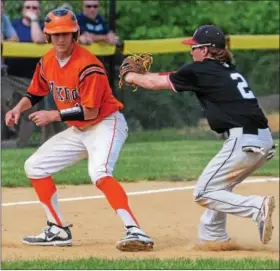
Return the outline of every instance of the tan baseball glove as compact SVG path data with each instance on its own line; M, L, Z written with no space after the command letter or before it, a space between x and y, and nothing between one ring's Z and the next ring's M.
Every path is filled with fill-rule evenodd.
M133 72L137 73L142 74L150 70L151 66L153 62L153 58L151 54L150 54L144 53L146 54L133 55L127 56L123 61L120 67L119 82L119 88L121 88L125 85L128 85L137 88L138 86L134 84L130 84L126 82L125 82L124 78L127 73L129 72Z

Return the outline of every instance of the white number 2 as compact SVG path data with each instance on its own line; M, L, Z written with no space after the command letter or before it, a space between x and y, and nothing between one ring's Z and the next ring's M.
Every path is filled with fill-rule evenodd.
M238 82L237 87L239 91L244 99L254 99L255 97L253 93L249 87L247 82L243 76L241 74L237 73L231 73L230 75L233 80L237 80Z

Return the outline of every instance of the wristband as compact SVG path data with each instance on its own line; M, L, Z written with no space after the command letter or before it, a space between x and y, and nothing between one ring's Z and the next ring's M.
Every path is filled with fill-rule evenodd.
M84 114L83 107L80 105L74 107L62 110L59 111L61 119L61 121L73 121L77 120L81 121L85 120L84 118Z

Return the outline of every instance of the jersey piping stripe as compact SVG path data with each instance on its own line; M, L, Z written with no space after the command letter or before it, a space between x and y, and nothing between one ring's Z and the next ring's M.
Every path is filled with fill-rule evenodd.
M48 84L48 82L44 76L43 76L41 72L40 71L40 76L43 81L47 84Z
M41 58L38 63L40 67L40 76L43 81L47 84L48 84L48 82L46 78L44 77L43 72L43 65L42 60L43 62L42 58Z
M85 75L86 74L89 72L94 71L103 72L101 73L105 74L104 70L102 68L98 67L91 67L87 69L80 75L79 79L82 80L82 79Z
M108 166L107 168L109 160L109 159L113 145L116 131L117 121L116 117L114 115L114 125L113 134L110 146L109 152L107 158L107 160L105 166L105 171L108 175Z
M209 183L221 169L226 163L232 155L236 145L237 141L237 140L236 138L232 149L230 154L229 155L222 164L211 177L206 184L203 191L206 191L206 189Z
M169 83L171 87L174 92L177 92L175 88L170 79L170 73L167 77Z
M84 76L79 82L81 84L85 79L87 77L93 74L95 74L106 75L102 72L98 71L91 71L86 74Z
M209 197L201 196L200 199L209 199L211 200L220 202L225 203L232 206L238 207L253 208L260 210L262 209L255 206L250 206L238 205L223 201Z
M81 76L83 72L92 67L100 68L100 69L104 70L102 66L95 64L91 64L85 67L80 71L78 76L80 77Z

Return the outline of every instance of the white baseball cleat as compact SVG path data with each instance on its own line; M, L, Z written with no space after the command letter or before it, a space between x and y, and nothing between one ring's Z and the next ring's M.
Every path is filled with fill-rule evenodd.
M145 234L142 230L137 227L133 227L129 228L125 228L126 232L126 236L116 243L116 248L122 251L128 251L132 252L139 251L149 251L153 249L154 242L152 240L149 236Z
M63 227L62 227L48 221L47 225L39 235L35 236L27 236L23 238L23 243L28 245L47 246L71 246L72 244L72 236L69 227L73 226L71 225Z
M261 210L261 218L258 224L260 239L263 244L266 244L271 240L273 229L274 228L272 224L272 216L275 206L275 201L274 197L266 197L264 200Z

